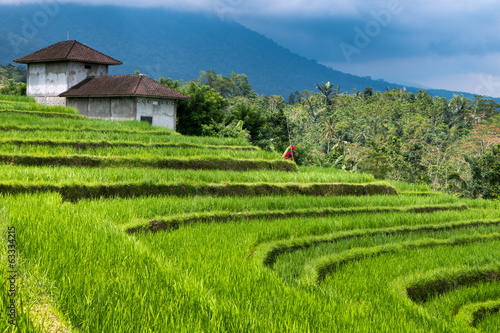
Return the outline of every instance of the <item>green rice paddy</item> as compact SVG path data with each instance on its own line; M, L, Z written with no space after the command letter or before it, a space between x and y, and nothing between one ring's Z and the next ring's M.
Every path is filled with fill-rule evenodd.
M498 332L500 321L500 201L470 200L431 191L424 185L377 181L370 175L318 168L298 168L298 172L263 170L206 170L135 167L52 166L3 164L0 170L0 230L2 237L0 248L0 332L455 332ZM0 153L35 157L80 155L153 159L159 156L208 160L221 156L236 163L240 160L280 160L279 153L237 149L250 146L241 140L187 137L135 122L120 123L0 112ZM315 184L342 186L384 186L392 189L391 195L365 192L370 195L343 195L339 192L326 192L321 195L276 194L280 186L311 186ZM68 202L61 193L45 190L51 187L73 186L81 191L101 186L137 186L144 190L133 199L105 194ZM249 192L245 195L184 195L148 191L162 186L230 188L241 183L249 187L267 185L268 193ZM26 104L25 109L36 109L28 99L3 102ZM41 141L36 144L16 143L12 140ZM177 144L169 147L152 147L161 143ZM13 191L22 187L32 189L27 193ZM103 146L89 145L94 141L107 142Z

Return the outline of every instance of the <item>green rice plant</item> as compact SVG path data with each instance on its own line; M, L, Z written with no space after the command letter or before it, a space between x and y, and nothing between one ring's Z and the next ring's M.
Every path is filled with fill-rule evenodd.
M122 229L126 229L128 224L136 225L141 224L152 219L161 220L169 216L187 217L215 213L236 215L242 212L249 214L270 211L292 211L335 210L364 209L368 207L383 207L400 209L404 207L450 206L458 209L462 205L469 205L470 200L460 199L451 195L444 195L437 197L399 196L381 196L359 197L352 196L336 197L301 196L287 197L270 196L250 197L144 197L132 199L103 199L91 202L98 209L109 210L110 206L114 208L113 222ZM420 224L439 223L461 219L492 219L500 216L495 209L469 210L466 216L464 211L455 211L450 215L443 215L446 211L436 214L404 214L402 219L400 214L393 215L387 219L378 214L376 219L370 218L374 214L364 214L362 218L353 219L352 216L338 216L334 218L330 216L320 219L333 229L325 229L323 233L349 229L370 228L400 224ZM294 225L296 231L298 226L320 225L319 219L305 218L301 216L292 216L285 219L279 219L276 223L272 224L273 219L264 219L268 225L274 225L284 232L286 224ZM265 237L277 238L279 235L269 235ZM299 237L299 233L294 233L295 237ZM385 212L384 216L391 215ZM316 232L322 232L321 228Z
M459 274L460 268L483 267L494 264L500 247L500 242L491 242L487 243L477 243L461 246L450 246L429 248L407 251L352 263L345 266L334 275L328 276L319 288L324 291L325 296L332 294L342 298L349 298L354 306L363 307L363 311L358 311L352 320L356 322L363 322L362 327L369 327L375 331L395 331L475 332L473 328L456 321L450 315L442 316L438 313L429 312L423 304L418 304L408 298L406 287L414 275L424 278L430 275L436 270L449 270ZM393 287L401 281L403 286L395 291ZM411 328L406 322L413 323ZM437 293L430 293L434 298ZM463 287L474 285L464 284Z
M9 114L24 114L39 117L60 118L81 119L85 118L84 117L83 115L74 114L61 112L57 112L35 111L29 111L23 110L25 111L6 109L0 109L0 113Z
M429 188L427 184L421 184L409 183L398 181L390 180L389 182L393 187L397 189L398 193L420 193L424 194L430 192L432 192L430 188Z
M181 142L188 144L223 146L240 146L251 147L249 143L243 138L224 138L183 136L170 129L162 127L152 126L144 122L134 121L110 121L95 119L81 118L77 119L61 118L56 119L35 117L30 114L22 114L4 113L0 112L0 131L9 132L2 135L6 138L29 139L48 139L52 140L56 139L75 140L138 141L144 144L155 142L166 142L177 143ZM122 136L127 134L136 136L130 139ZM177 135L179 138L172 137Z
M222 212L198 213L175 216L149 221L134 222L124 226L124 230L128 233L132 233L144 231L172 230L189 224L200 223L218 223L239 220L270 219L301 218L310 218L326 216L363 214L376 214L394 212L414 212L419 213L432 212L446 210L463 210L468 208L464 205L436 205L434 206L425 206L401 208L385 207L347 208L343 209L335 208L316 208L270 211L234 212ZM295 243L290 248L296 251L299 247ZM266 264L273 265L268 263L269 259L265 259ZM289 252L285 249L284 252Z
M183 158L170 158L123 156L109 156L73 155L28 155L4 154L0 153L0 164L4 164L24 166L58 166L81 167L132 168L180 169L181 170L191 169L210 170L234 170L238 171L257 170L271 170L293 172L297 172L297 167L293 162L285 160L238 159L211 156L207 156Z
M41 332L40 328L33 324L29 309L31 295L24 289L22 284L23 276L23 259L19 252L19 242L15 228L10 222L7 205L0 203L0 270L0 332Z
M180 271L167 261L159 260L142 245L110 225L95 220L95 213L74 210L71 205L62 205L59 198L54 195L6 197L0 199L2 203L10 207L9 215L12 223L18 230L19 250L27 259L32 261L32 274L43 274L54 284L56 300L59 310L67 316L78 331L91 332L141 332L163 327L180 332L200 331L224 326L220 316L210 306L210 296L207 290L184 272ZM52 252L51 256L46 255L48 251ZM59 226L54 229L54 222Z
M127 168L123 169L115 168L98 168L84 167L76 168L66 167L20 166L0 165L0 182L16 182L42 184L112 184L116 183L125 184L188 184L193 185L216 184L243 183L286 184L305 184L309 185L316 184L330 184L334 183L345 184L367 184L374 183L374 178L370 175L344 172L340 170L326 169L322 172L297 172L275 171L248 171L244 172L219 170L183 170L161 169ZM376 182L381 185L389 188L385 182Z
M78 110L74 108L63 106L49 106L41 104L35 103L16 102L12 101L13 102L4 102L0 103L0 110L17 111L31 111L42 112L63 114L78 115Z
M32 131L7 131L1 132L1 124L0 126L0 138L10 139L40 141L54 140L69 141L99 141L127 143L133 144L138 142L147 145L169 145L175 147L219 149L255 150L259 149L239 140L228 138L202 137L195 137L183 136L170 130L170 132L150 131L141 131L121 129L91 128L83 127L75 128L69 131L67 128L56 130L52 129L48 130L37 130L36 128Z
M117 131L127 133L148 133L166 135L170 134L175 135L181 135L172 130L164 127L151 126L147 123L138 121L111 121L96 119L90 119L83 116L75 118L61 118L57 119L48 117L38 117L31 113L22 114L10 113L0 113L0 119L1 129L5 131L18 131L22 132L45 131L53 131L58 132L62 131L69 132L77 130L83 131L86 130L90 131L94 130L105 131ZM53 139L53 137L47 136L47 138Z
M314 219L301 218L257 220L253 223L231 223L189 226L174 233L141 233L130 237L113 225L136 216L150 216L175 211L238 210L242 207L259 208L325 206L374 206L384 202L389 205L442 201L463 202L454 196L434 197L405 196L396 197L340 198L307 197L287 198L266 197L258 198L153 198L83 201L73 204L62 204L60 196L53 194L0 198L11 208L10 219L20 227L24 256L37 263L35 272L45 272L54 285L57 307L71 322L74 327L83 332L104 331L140 332L150 330L173 331L254 331L258 332L281 331L345 331L373 329L386 332L419 331L446 331L449 322L416 317L413 308L396 299L386 287L395 277L421 269L426 270L449 261L451 266L480 258L486 262L498 256L500 249L499 242L477 243L456 247L435 247L395 253L346 265L337 274L330 276L319 286L293 288L283 282L278 275L253 260L245 261L248 251L259 237L279 238L285 233L299 234L329 219L333 228L344 229L351 220L352 226L365 227L372 223L397 225L402 214L393 214L394 220L389 221L380 214L373 214L363 217L343 216L334 221L330 218ZM431 220L440 221L466 214L473 216L478 211L448 211L426 214L404 213L404 218L416 224L424 224ZM362 273L356 273L356 269L367 269Z
M495 332L499 326L500 324L498 317L498 314L486 314L480 322L476 328L481 331L486 332Z
M449 261L450 254L456 252L455 261L468 257L462 254L470 252L469 259L488 255L487 261L499 254L499 242L477 243L460 247L429 248L410 251L410 254L419 254L418 261L406 252L396 258L389 254L377 261L378 267L367 266L363 273L357 273L357 269L373 261L362 261L354 265L348 265L328 282L318 287L314 286L296 288L288 286L289 295L282 295L280 278L272 271L261 270L258 263L251 261L242 263L248 252L244 250L255 241L256 234L268 229L281 230L288 228L292 231L304 227L298 223L309 221L302 219L281 221L257 221L253 224L228 224L194 225L188 228L179 229L177 233L140 234L136 236L153 250L175 260L180 265L194 274L202 276L205 282L210 285L219 302L236 302L239 310L250 316L267 313L270 318L262 322L289 322L290 318L283 312L294 313L292 322L301 322L297 331L310 329L315 330L342 331L363 330L373 326L376 331L387 332L412 331L443 331L444 324L435 320L427 321L415 316L412 310L401 306L393 297L386 287L393 277L403 274L408 266L414 270L419 269L423 257L431 263L436 258L442 258L436 265ZM267 279L268 275L278 280L273 283L276 292L269 290ZM313 325L312 318L321 323L321 327ZM381 279L380 283L375 286L370 282ZM387 258L391 259L391 265L386 267ZM282 312L270 308L287 310ZM471 251L472 247L478 248L479 250ZM214 273L222 269L224 273ZM442 248L446 254L440 254ZM252 304L261 304L253 308ZM489 248L488 254L483 250ZM377 297L382 293L385 297ZM400 262L401 268L396 267Z
M117 155L114 151L119 151L120 148L128 154L134 154L134 148L141 148L141 151L148 149L160 149L171 148L170 151L175 151L179 150L181 154L186 154L188 149L221 150L221 149L237 151L249 151L258 152L263 155L272 156L274 158L281 157L276 152L265 152L255 146L233 146L211 145L203 145L188 143L183 144L182 142L176 143L145 143L138 141L129 141L83 140L70 140L36 139L14 138L13 133L9 133L9 138L0 139L0 144L7 147L3 148L4 151L15 150L17 145L17 149L27 153L39 146L46 149L51 149L50 152L54 153L55 148L63 149L67 147L73 148L75 152L89 151L90 150L95 151L94 155L107 148L104 152L111 151L108 155L112 154Z
M293 195L332 196L351 195L359 196L370 195L394 195L395 191L389 186L383 183L361 184L288 184L253 183L212 184L200 185L178 184L154 184L144 183L112 184L70 184L66 185L46 184L32 185L11 182L7 183L0 183L0 193L7 194L48 192L57 192L67 201L75 201L83 199L107 198L114 197L131 198L143 196L250 196L276 195L280 196Z
M487 297L490 295L498 299L499 295L499 284L487 282L485 283L477 283L472 289L471 286L466 286L469 288L458 288L461 292L459 297L455 295L453 305L458 304L455 302L460 302L460 304L468 303L465 305L460 307L459 310L454 310L450 313L456 313L455 320L459 321L466 325L477 327L478 323L488 314L494 314L500 312L500 300L476 301L470 299L474 299ZM442 297L439 297L439 303L443 303ZM463 294L473 294L471 296ZM436 312L436 308L431 311ZM446 308L448 309L449 305L448 303ZM452 294L451 292L446 294Z
M408 303L419 304L427 302L430 298L456 289L460 287L474 284L480 282L500 281L500 267L498 261L484 265L449 267L445 268L441 268L431 271L427 271L424 273L401 277L395 280L391 285L391 289L394 294L403 299ZM467 316L464 311L464 316Z
M42 156L67 155L75 155L82 156L87 155L105 157L136 157L152 159L159 159L167 157L175 157L184 159L196 157L201 158L205 156L210 158L227 159L282 160L280 156L271 152L253 149L233 149L228 146L186 146L166 144L136 146L127 142L110 144L94 142L84 143L86 142L66 144L65 143L59 144L55 142L47 145L39 144L19 144L4 143L0 142L0 154L8 154Z
M34 99L34 98L26 96L12 95L10 95L0 94L0 102L17 102L32 103L36 103Z
M467 332L475 330L446 312L452 307L488 301L500 288L497 279L472 281L441 292L428 288L426 302L417 303L409 298L412 276L427 276L437 269L484 267L497 263L500 252L499 232L500 202L469 200L430 191L422 185L376 182L372 176L329 169L299 167L299 172L264 171L186 170L131 168L89 168L0 165L0 187L7 192L35 192L16 194L0 194L0 218L18 229L21 279L20 289L34 309L46 301L32 296L46 293L53 310L78 332L456 332ZM59 158L75 155L119 156L134 162L142 159L157 161L155 154L223 157L273 160L272 155L257 150L235 151L249 146L246 142L209 138L186 137L136 122L109 122L84 119L59 119L0 113L0 150L7 154L30 154L28 158L52 156ZM333 253L346 260L335 274L326 274L320 284L296 284L305 265ZM147 223L152 219L171 225L185 225L174 232L164 233L139 232L131 236L122 230ZM250 252L261 259L273 246L278 249L271 270L258 260L246 260ZM492 310L477 325L491 330L495 323ZM327 196L323 194L356 194L395 193L399 195ZM27 310L24 331L37 327ZM222 221L226 223L196 223L200 221ZM401 281L403 290L393 288Z
M491 308L489 309L485 309L486 311L481 316L481 318L476 325L475 328L480 331L485 332L495 332L498 328L500 324L499 313L496 309Z
M409 226L398 226L386 228L374 229L361 229L343 232L327 235L315 236L311 236L276 242L271 242L260 246L251 255L257 258L264 266L272 267L275 263L278 257L286 253L291 253L307 249L322 244L329 244L336 243L352 239L357 239L365 237L400 235L413 233L432 232L438 232L454 230L474 228L480 226L496 226L500 225L500 221L496 220L481 220L479 221L462 221L436 224Z
M321 257L310 263L305 267L301 282L305 284L318 284L322 282L327 274L331 274L341 266L353 261L357 261L365 258L383 255L383 254L399 252L409 249L413 249L443 246L456 246L469 244L473 242L487 242L500 240L500 233L492 233L485 235L466 235L448 239L421 239L414 241L399 243L395 243L367 248L356 248L344 253ZM416 301L425 301L425 296L422 294L425 288L421 288L416 285L407 289L409 297ZM500 278L500 273L497 274Z

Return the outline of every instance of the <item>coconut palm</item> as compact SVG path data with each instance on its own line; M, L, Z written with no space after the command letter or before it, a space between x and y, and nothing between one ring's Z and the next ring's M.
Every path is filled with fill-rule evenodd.
M336 125L335 121L332 117L328 117L324 119L326 120L322 126L322 135L327 141L327 153L331 152L330 151L330 145L331 141L335 138L335 125Z
M334 89L330 82L328 82L326 83L316 84L316 87L321 93L324 97L325 101L325 104L328 104L329 98L329 97L333 92L334 94L334 95L338 93L339 87L337 86L338 87Z

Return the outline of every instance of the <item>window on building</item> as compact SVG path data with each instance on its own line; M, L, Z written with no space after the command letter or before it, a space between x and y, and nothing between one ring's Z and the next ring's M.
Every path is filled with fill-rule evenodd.
M143 121L147 122L151 125L152 125L153 119L153 117L149 116L141 116L140 120Z

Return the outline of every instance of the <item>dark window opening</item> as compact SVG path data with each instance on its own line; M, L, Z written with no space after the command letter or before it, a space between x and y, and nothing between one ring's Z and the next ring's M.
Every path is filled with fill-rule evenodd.
M90 65L85 65L85 69L90 69L93 67Z
M153 117L149 116L141 116L141 119L139 120L147 122L151 125L152 125Z

